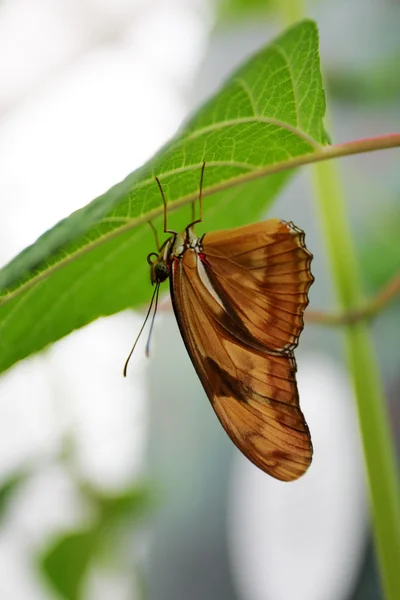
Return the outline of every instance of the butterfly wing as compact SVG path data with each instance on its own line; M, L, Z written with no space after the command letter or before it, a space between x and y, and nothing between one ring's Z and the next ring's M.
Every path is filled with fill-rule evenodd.
M266 348L280 352L293 350L297 345L300 334L303 328L303 313L308 303L308 291L314 279L310 270L312 255L305 247L303 232L292 224L275 219L271 219L257 224L226 231L206 233L203 239L204 253L206 257L205 267L209 278L216 292L230 310L237 326L254 337Z
M295 376L296 364L291 349L269 348L256 335L256 331L246 327L247 322L240 316L246 309L239 299L233 298L233 293L220 296L221 289L214 288L215 273L212 281L209 276L212 271L208 253L207 233L203 245L204 253L199 254L194 250L187 250L181 259L175 259L172 266L171 283L171 294L174 308L180 330L191 359L219 420L237 447L256 465L264 471L279 479L287 481L296 479L306 471L312 459L312 447L308 428L300 408ZM228 248L218 242L221 252L218 264L226 260L234 272L238 263L229 259ZM265 287L261 286L251 294L265 294ZM237 249L228 236L227 245L237 253ZM300 315L300 308L295 311L293 299L291 314ZM295 331L299 337L300 324ZM269 304L266 311L271 310Z

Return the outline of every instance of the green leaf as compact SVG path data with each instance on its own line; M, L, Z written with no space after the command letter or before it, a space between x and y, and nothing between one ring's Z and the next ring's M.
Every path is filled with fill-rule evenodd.
M114 552L119 534L128 532L132 536L132 529L126 527L126 521L131 522L142 517L152 502L152 495L149 487L143 484L132 487L117 495L107 495L90 487L82 488L87 498L96 509L97 517L90 528L72 531L62 535L55 540L39 559L39 566L55 590L66 600L79 600L82 596L82 591L87 571L92 561L109 550L110 544Z
M87 569L94 553L98 539L98 534L97 530L91 530L79 531L68 534L56 541L44 555L41 561L41 568L55 590L66 600L80 600L82 597L82 588Z
M227 228L254 221L274 198L288 177L290 168L300 163L299 158L320 154L327 139L322 120L326 108L319 67L317 26L309 20L296 25L254 56L233 74L217 94L195 113L183 129L148 162L106 193L55 226L19 255L0 272L0 371L102 315L109 315L128 307L138 306L148 299L150 293L149 274L146 255L155 248L153 235L146 221L151 219L162 232L162 200L153 176L160 177L170 209L181 209L169 215L169 227L183 230L190 217L189 204L197 197L201 164L206 161L204 188L204 225L206 229Z

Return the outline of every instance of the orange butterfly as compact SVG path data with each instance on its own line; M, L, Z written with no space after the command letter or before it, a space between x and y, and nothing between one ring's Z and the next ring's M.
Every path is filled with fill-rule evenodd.
M149 254L148 261L151 266L151 280L156 286L146 320L155 298L157 303L160 284L169 277L172 303L181 334L192 362L218 418L231 439L247 458L262 470L283 481L295 480L305 473L312 460L312 445L308 427L300 408L296 379L296 361L293 353L304 325L303 314L308 302L308 291L314 279L310 270L312 255L304 244L304 232L291 223L274 219L243 227L196 236L193 226L202 221L202 192L205 162L201 171L199 199L200 218L191 222L181 234L167 229L167 206L160 181L156 178L164 203L164 232L172 234L155 253ZM124 367L125 372L133 347Z

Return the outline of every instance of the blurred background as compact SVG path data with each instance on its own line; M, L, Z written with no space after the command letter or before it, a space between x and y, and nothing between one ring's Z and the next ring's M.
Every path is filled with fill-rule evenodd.
M144 339L131 361L128 379L122 379L122 367L143 319L143 313L128 312L98 321L10 370L0 378L0 597L9 600L111 600L377 600L382 598L373 551L363 461L354 404L339 332L311 325L305 328L298 355L300 399L313 436L315 459L307 475L293 484L283 484L261 473L240 455L221 428L207 400L180 339L169 304L157 316L150 360L144 358ZM0 1L0 260L1 266L61 218L95 198L144 162L173 134L184 118L217 88L233 68L284 28L290 1L244 0L4 0ZM395 0L317 0L304 3L304 14L316 20L320 29L322 66L330 109L330 130L334 142L387 133L400 128L400 3ZM400 182L397 150L343 159L339 164L367 296L376 293L399 269ZM313 198L310 170L305 167L290 183L269 214L293 221L307 232L307 244L314 255L311 306L318 309L336 306ZM397 444L400 438L398 319L400 304L394 301L374 322L372 331Z

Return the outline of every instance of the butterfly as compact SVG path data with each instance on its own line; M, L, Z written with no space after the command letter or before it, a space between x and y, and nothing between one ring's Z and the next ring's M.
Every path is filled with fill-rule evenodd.
M172 304L182 338L198 376L217 416L230 438L246 457L263 471L282 481L295 480L306 472L311 462L313 449L308 427L299 405L294 352L304 325L303 314L308 302L308 292L314 278L310 270L312 255L305 246L305 233L291 222L274 219L223 231L210 232L198 237L193 227L202 221L202 194L205 163L202 164L199 195L200 217L195 220L192 206L192 221L182 233L167 229L167 205L160 181L155 177L164 203L164 232L172 235L159 247L159 251L148 255L152 284L156 286L145 322L149 315L155 298L156 311L160 285L169 278ZM135 344L124 367L124 376Z

